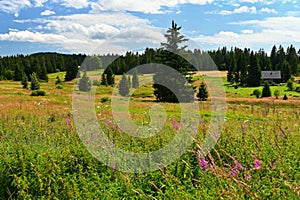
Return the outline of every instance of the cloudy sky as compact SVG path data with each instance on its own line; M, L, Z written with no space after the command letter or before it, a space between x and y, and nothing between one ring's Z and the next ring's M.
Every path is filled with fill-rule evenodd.
M247 47L257 50L263 47L268 53L274 44L286 47L291 44L300 49L300 2L296 0L285 0L281 1L269 0L149 0L0 0L0 55L28 54L38 52L85 53L89 54L96 53L105 53L109 52L122 53L128 50L140 51L147 47L158 47L164 39L163 34L171 24L173 18L182 28L181 32L201 49L208 50L224 46L230 47L235 46L242 48Z

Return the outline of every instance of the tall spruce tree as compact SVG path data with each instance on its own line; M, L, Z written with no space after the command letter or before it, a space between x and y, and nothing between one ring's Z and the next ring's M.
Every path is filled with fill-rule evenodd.
M133 73L132 82L132 87L135 88L139 88L139 84L138 73L136 69L135 69Z
M208 93L206 85L203 81L200 85L199 90L197 94L197 98L198 97L200 101L206 101L208 97Z
M107 70L106 76L107 84L112 86L116 83L115 82L113 71L111 67L110 66Z
M105 73L102 73L101 80L101 85L108 86L106 75Z
M24 89L27 89L28 87L28 80L27 76L23 71L22 75L22 79L21 84L22 84Z
M262 92L262 97L268 97L272 96L271 89L270 91L270 86L268 81L266 81L265 80L264 85Z
M128 79L124 73L119 83L119 87L118 88L119 90L119 94L122 96L126 96L128 95L130 91L130 87L128 81Z
M248 68L247 86L254 87L256 87L260 85L261 79L261 72L259 62L258 56L252 51L250 57L250 64Z
M163 67L157 70L153 78L154 84L153 83L154 90L154 94L158 101L167 102L190 102L194 101L194 92L192 87L188 85L186 79L182 78L178 78L177 72L181 73L185 77L189 68L189 64L183 57L179 55L187 46L179 46L184 42L188 40L179 32L181 29L173 20L172 25L164 36L168 41L165 43L161 43L161 48L158 52L159 56L158 57L160 63L175 69L177 73L168 71L166 71ZM173 86L174 92L173 92L168 88L164 86L169 85Z
M36 90L40 89L40 84L36 73L34 72L30 75L31 83L31 88L30 86L31 90Z
M88 77L86 72L85 71L82 77L79 81L79 85L78 86L80 91L82 91L87 92L91 90L91 82L89 78L90 77Z

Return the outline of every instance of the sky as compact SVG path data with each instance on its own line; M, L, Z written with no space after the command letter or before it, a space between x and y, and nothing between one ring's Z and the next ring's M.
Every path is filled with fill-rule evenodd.
M268 0L147 0L0 0L0 56L46 52L98 54L115 53L121 54L127 51L143 51L146 47L159 48L161 42L165 41L164 34L171 25L172 19L183 28L179 31L190 40L190 47L205 50L214 50L224 46L229 47L250 48L256 51L262 48L269 53L273 45L282 45L285 49L292 44L298 49L300 48L300 2L296 0L286 0L280 1Z

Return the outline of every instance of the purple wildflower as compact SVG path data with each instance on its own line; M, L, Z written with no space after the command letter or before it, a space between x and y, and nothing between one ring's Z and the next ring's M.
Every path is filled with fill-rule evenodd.
M98 136L99 135L95 133L94 135L93 133L93 137L95 140Z
M112 163L112 168L115 169L116 169L116 165L117 166L115 162L113 165Z
M260 163L261 165L261 161L256 158L255 158L253 167L256 169L260 169L261 168Z
M282 131L279 133L279 137L283 137L283 133Z
M71 122L70 118L68 116L65 121L68 126Z
M233 176L237 176L237 167L236 166L231 169L231 173Z
M179 130L179 127L176 121L177 120L173 120L173 125L174 129Z
M91 138L90 140L89 138L87 141L87 144L91 144L92 142Z
M2 114L2 118L4 121L5 117L5 114L3 112Z
M4 134L2 134L1 139L3 142L5 139L5 138Z
M204 122L201 118L199 121L200 125L201 124Z
M180 126L182 127L186 124L184 122L180 122Z
M109 121L107 117L105 120L105 126L108 127L109 123Z
M201 170L205 170L208 169L208 161L205 160L205 158L200 158L198 163L200 167Z
M197 127L194 125L193 124L192 129L193 131L197 131Z
M243 134L247 134L246 128L247 130L247 125L245 121L242 125L242 132Z
M247 182L248 181L252 178L251 174L244 174L244 178Z
M244 168L236 159L234 162L237 168L237 169L242 170L244 170Z

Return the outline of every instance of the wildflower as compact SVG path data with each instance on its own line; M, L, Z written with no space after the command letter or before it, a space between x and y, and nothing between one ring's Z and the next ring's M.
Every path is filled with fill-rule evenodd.
M177 120L173 120L173 126L175 130L179 130L179 127L176 121Z
M260 163L261 165L261 161L256 158L255 157L253 168L258 169L260 169L261 168Z
M282 131L279 133L279 137L283 137L283 133Z
M69 117L67 117L65 123L66 121L67 126L68 125L72 122L71 121Z
M112 148L114 147L114 143L115 142L111 141L107 144Z
M95 140L98 136L99 135L95 133L94 135L93 133L93 137Z
M109 123L109 121L107 117L105 120L105 126L108 127Z
M2 134L1 139L3 142L5 139L5 138L4 134Z
M231 169L231 173L233 176L237 176L237 167L236 166Z
M180 122L180 126L182 127L186 124L184 122Z
M242 125L242 132L243 134L247 134L246 127L247 129L247 125L245 121Z
M248 181L252 178L251 174L244 174L244 178L247 182Z
M194 125L193 124L192 129L193 131L197 131L197 127Z
M2 118L4 121L5 117L5 114L3 112L2 114Z
M236 159L234 162L237 168L237 169L242 170L244 170L244 168Z
M113 165L112 163L112 168L115 169L116 169L116 165L117 166L115 162Z
M201 118L199 121L200 125L201 124L204 122Z
M201 170L206 170L208 167L208 161L205 160L205 158L200 158L199 162L198 163L200 167Z

